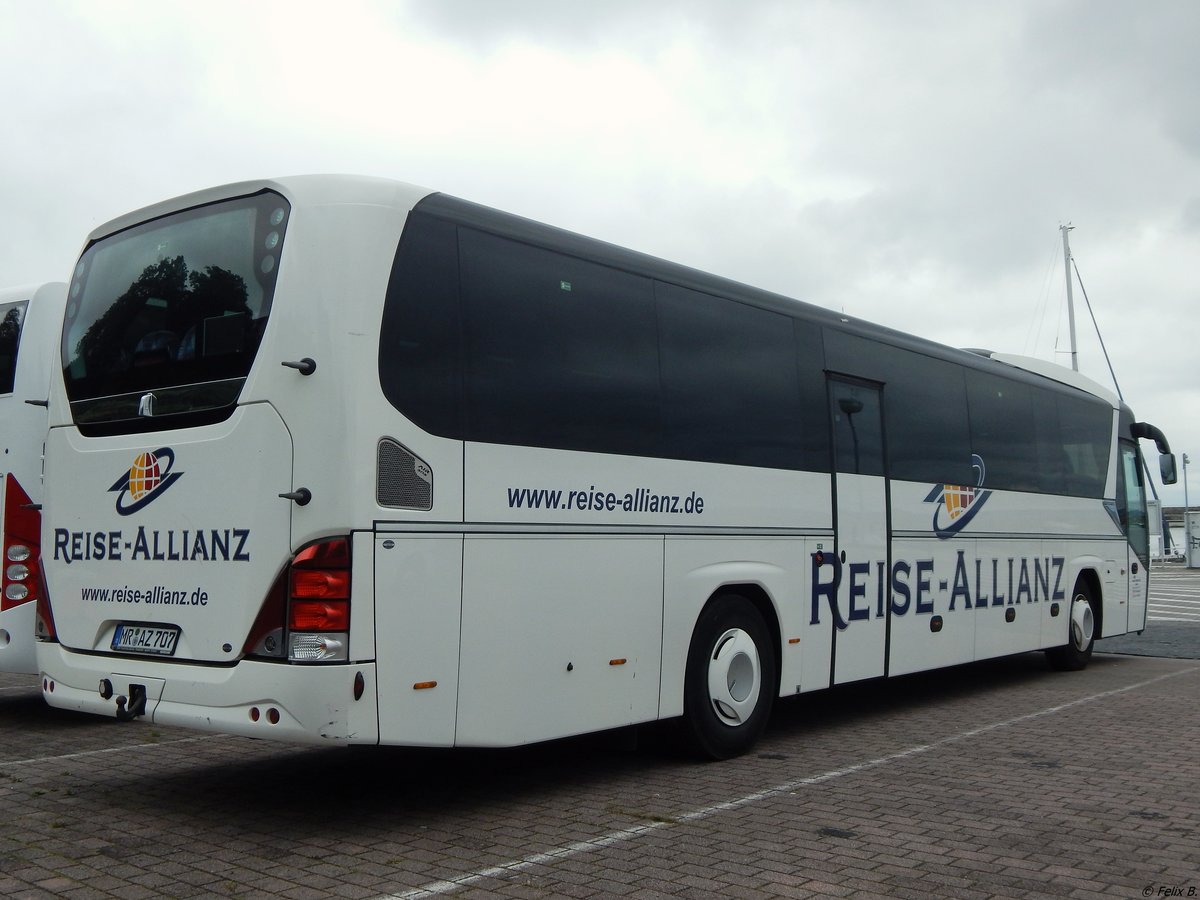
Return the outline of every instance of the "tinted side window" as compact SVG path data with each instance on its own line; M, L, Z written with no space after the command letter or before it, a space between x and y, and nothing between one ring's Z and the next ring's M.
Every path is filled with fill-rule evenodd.
M786 469L802 468L801 415L796 350L791 319L779 314L667 284L658 283L662 383L664 455L677 458Z
M1032 398L1033 426L1036 443L1036 472L1037 490L1046 493L1063 493L1066 471L1066 458L1063 446L1056 393L1045 390L1034 390Z
M1039 491L1037 441L1034 425L1032 390L1029 385L984 372L967 369L966 379L970 416L970 426L973 451L983 459L985 471L985 486L990 488L1025 491Z
M820 327L730 300L688 290L418 213L411 214L395 258L381 326L379 366L382 391L393 405L426 431L455 439L828 472L829 438Z
M1057 399L1065 473L1062 492L1072 495L1095 498L1103 497L1108 468L1113 426L1113 410L1102 402L1060 395Z
M467 366L468 440L638 455L655 455L658 450L658 366L653 288L651 280L463 227L459 232Z
M830 472L831 452L829 428L821 425L829 421L828 406L829 397L826 382L822 329L817 325L798 319L793 322L799 384L799 408L803 416L800 422L800 438L802 442L802 453L798 467L809 471Z
M892 463L891 477L905 480L959 484L975 484L976 476L972 468L965 385L962 368L955 364L916 353L889 348L888 357L892 358L893 374L885 390L885 411Z
M414 212L408 219L394 262L381 325L379 366L382 391L389 401L422 429L444 437L463 438L461 366L461 319L459 307L457 236L455 226Z
M22 301L0 305L0 394L12 392L13 388L20 337L27 301Z
M888 471L893 479L974 486L977 479L971 465L971 451L965 384L962 366L878 341L826 328L825 333L827 364L831 370L884 384L885 431L887 435Z

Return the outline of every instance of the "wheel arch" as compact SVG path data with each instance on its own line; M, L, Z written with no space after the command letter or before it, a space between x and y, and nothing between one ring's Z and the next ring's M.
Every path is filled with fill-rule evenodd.
M734 582L722 584L713 590L701 608L693 625L693 631L706 610L721 596L734 595L743 597L753 605L762 617L770 634L772 651L775 662L775 684L770 686L775 697L779 696L782 661L782 633L777 608L771 595L761 584L750 582Z
M701 541L689 540L667 541L664 569L664 597L658 719L668 719L684 715L685 674L690 647L700 623L721 595L737 595L753 606L763 621L780 685L793 676L782 677L781 659L795 658L782 639L802 629L802 588L808 573L801 567L806 557L797 557L790 541L759 542L734 539Z

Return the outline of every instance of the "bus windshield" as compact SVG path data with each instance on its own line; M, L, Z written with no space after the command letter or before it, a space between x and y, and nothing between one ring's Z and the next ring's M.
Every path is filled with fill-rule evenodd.
M71 287L62 341L64 378L76 425L126 433L185 424L200 413L210 420L230 414L255 356L270 308L290 206L276 193L263 193L205 206L135 226L94 243L82 255Z

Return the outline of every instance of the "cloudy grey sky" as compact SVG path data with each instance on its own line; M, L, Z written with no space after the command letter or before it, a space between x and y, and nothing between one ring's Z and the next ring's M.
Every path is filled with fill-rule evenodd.
M1069 364L1060 224L1073 223L1072 250L1127 402L1200 464L1200 284L1200 4L1192 0L739 0L456 0L160 3L0 0L0 285L66 279L87 231L111 217L169 196L229 181L311 172L369 173L421 184L948 343L1031 355ZM1082 297L1076 288L1080 370L1112 385ZM1180 485L1162 492L1167 503L1183 504Z

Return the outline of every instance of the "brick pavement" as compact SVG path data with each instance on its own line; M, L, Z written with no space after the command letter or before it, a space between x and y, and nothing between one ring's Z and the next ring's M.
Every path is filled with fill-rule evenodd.
M792 699L782 703L756 752L723 764L698 764L646 747L632 753L609 735L515 750L446 752L314 750L78 716L42 707L33 679L0 675L0 895L33 898L250 897L277 898L434 896L441 892L470 897L708 897L1141 897L1144 889L1200 887L1200 663L1104 654L1082 673L1051 673L1038 653Z

